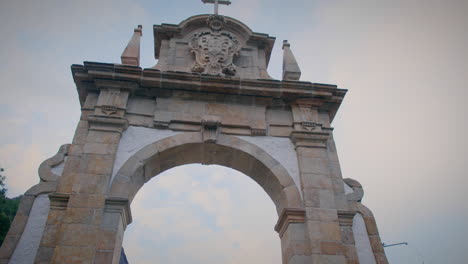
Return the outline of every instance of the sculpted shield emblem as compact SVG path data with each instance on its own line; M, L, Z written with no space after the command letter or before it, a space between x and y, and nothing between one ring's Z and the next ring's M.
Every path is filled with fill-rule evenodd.
M238 55L240 48L239 43L235 36L230 33L225 31L221 31L220 21L214 21L216 26L212 26L213 22L209 24L212 30L209 31L199 32L194 35L190 43L191 51L195 56L195 61L192 67L192 71L206 74L224 76L235 76L236 72L236 67L233 62L234 56Z

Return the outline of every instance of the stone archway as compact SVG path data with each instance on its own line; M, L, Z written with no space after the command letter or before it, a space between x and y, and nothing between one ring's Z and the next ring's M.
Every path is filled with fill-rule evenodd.
M215 143L204 143L202 133L183 133L162 139L147 145L131 156L118 171L113 178L108 190L108 198L104 212L104 219L115 219L107 222L109 224L106 228L116 233L114 256L119 256L125 228L131 221L130 204L135 196L145 183L162 172L171 168L187 164L198 163L209 165L220 165L240 171L251 178L260 185L274 203L279 217L286 210L302 212L303 202L298 188L285 168L264 150L253 144L233 136L225 135L220 135ZM289 259L293 252L290 236L281 236L282 251L283 259ZM117 210L116 202L120 200L123 210ZM306 228L303 223L296 223L302 229ZM123 213L123 218L115 217ZM280 230L283 234L287 230ZM306 243L305 237L302 243Z
M166 138L148 145L129 158L115 176L108 191L108 197L115 197L127 199L131 202L138 191L148 180L166 170L177 166L194 163L221 165L237 170L249 176L261 186L274 202L279 216L284 208L302 208L302 200L298 188L287 171L280 163L259 147L236 137L225 135L220 135L216 143L203 143L201 133L185 133Z
M334 85L305 82L299 81L300 71L288 43L284 41L283 80L273 80L266 71L275 39L266 34L255 33L233 18L205 15L191 17L178 25L163 24L154 26L156 66L147 70L139 67L139 47L142 27L137 28L122 56L122 64L90 62L72 66L72 74L77 87L82 113L73 141L63 161L63 170L59 178L40 170L41 182L34 190L44 188L49 194L50 208L42 236L34 263L118 263L123 234L126 227L131 221L130 203L140 188L152 177L169 168L190 163L217 164L238 170L249 176L263 188L275 204L279 217L276 227L281 239L283 263L358 263L352 232L352 218L359 210L355 195L346 192L334 142L332 122L347 91ZM207 41L215 44L218 29L209 22L216 20L223 26L223 35L232 37L226 42L241 47L235 65L213 65L219 70L212 74L196 62L192 54L201 48L195 44L200 32L210 32ZM9 263L14 250L25 251L17 246L20 237L25 236L24 228L35 197L25 197L24 211L15 218L15 223L0 251L0 263ZM147 144L122 162L119 157L119 149L123 144L125 133L136 127L147 129L149 134L161 136ZM373 217L366 215L369 236L377 263L387 263ZM236 52L229 52L225 57L230 62ZM286 151L290 160L275 155ZM56 169L57 163L51 162L45 169Z

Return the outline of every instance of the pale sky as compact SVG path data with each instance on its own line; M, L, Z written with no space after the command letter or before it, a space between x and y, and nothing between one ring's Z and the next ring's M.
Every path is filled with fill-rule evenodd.
M359 180L365 188L364 202L374 213L384 243L409 242L409 246L386 248L390 263L404 264L425 263L468 263L468 227L467 179L468 175L468 105L468 51L468 0L305 0L290 1L272 0L232 0L232 6L221 8L221 13L239 19L256 31L278 37L268 71L274 78L281 78L281 41L287 38L303 72L301 80L335 84L349 91L334 121L335 137L344 177ZM212 13L212 5L203 5L200 0L90 0L70 1L48 0L0 0L0 31L2 38L0 53L0 118L3 127L0 137L0 166L5 168L10 197L21 194L38 181L37 168L41 162L55 154L60 145L71 141L80 113L77 92L71 76L70 65L90 61L119 63L121 53L138 23L143 25L142 52L142 66L151 68L154 64L152 24L171 23L176 24L193 15ZM153 179L140 191L132 205L134 221L126 234L124 243L130 263L281 263L278 235L272 230L277 218L273 203L258 185L243 174L218 166L189 165L172 169Z

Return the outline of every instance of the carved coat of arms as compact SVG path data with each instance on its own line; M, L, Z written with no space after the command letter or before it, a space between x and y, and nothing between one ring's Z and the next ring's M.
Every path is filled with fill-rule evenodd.
M220 16L211 16L208 20L208 24L212 30L208 31L200 32L195 33L190 43L191 52L195 55L195 61L192 66L191 71L206 74L224 76L234 76L236 73L236 67L233 62L234 56L238 55L240 48L240 44L234 35L226 31L222 31L224 24L224 18Z

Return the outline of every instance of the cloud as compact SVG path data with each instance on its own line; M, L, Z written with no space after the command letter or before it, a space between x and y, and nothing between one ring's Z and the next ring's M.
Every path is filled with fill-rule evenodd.
M39 178L37 175L38 164L43 161L40 159L44 156L43 149L38 145L33 144L33 145L24 146L17 144L9 144L3 146L0 149L0 166L6 169L4 173L1 174L7 177L6 181L8 190L7 195L11 197L17 196L23 193L23 192L39 182Z
M89 60L119 61L119 57L137 23L132 24L135 20L149 21L146 11L132 1L127 0L109 1L54 1L50 0L38 1L19 0L2 2L0 10L0 30L5 37L2 41L0 75L2 86L0 93L0 118L3 122L0 144L0 163L7 171L9 195L21 194L38 181L37 168L41 162L55 154L60 145L71 142L80 114L80 107L76 91L69 68L71 64L82 62L85 58ZM119 32L120 40L111 35ZM128 29L128 34L121 34L124 28ZM112 50L110 56L103 49ZM15 145L15 150L11 153L11 145ZM93 46L82 43L99 43ZM11 157L17 157L24 160L15 160Z
M239 19L256 31L268 33L279 38L272 55L269 71L275 77L280 79L282 61L281 40L288 38L303 72L302 80L337 84L350 90L335 119L333 126L344 177L357 178L367 191L363 201L374 211L384 242L407 240L421 251L427 261L461 263L468 257L463 247L468 213L464 195L467 184L466 158L468 154L467 104L468 38L466 32L468 2L463 0L376 1L372 0L338 1L252 1L237 0L229 7L222 7L221 12ZM153 1L105 0L101 1L15 0L0 3L0 30L3 35L0 70L0 118L3 122L0 144L0 165L5 167L10 196L21 194L38 181L37 168L42 161L55 154L61 144L70 142L81 110L68 66L85 61L117 62L136 25L143 24L142 65L147 68L154 65L151 23L177 23L189 16L212 8L195 1ZM133 245L128 253L131 259L138 258L138 263L153 263L152 257L174 263L181 258L172 249L177 248L191 264L190 256L197 256L199 261L233 263L252 262L256 254L248 249L255 249L265 263L278 262L279 240L272 230L276 217L273 204L249 178L218 167L198 167L190 170L171 170L171 176L156 177L140 191L133 205L135 221L126 237L127 244ZM388 252L391 263L415 263L421 260L413 254L404 259L396 248ZM198 256L198 250L213 249L207 256Z
M188 165L174 168L159 175L144 186L137 195L132 205L132 213L135 220L133 224L129 226L124 239L124 246L130 261L141 263L153 263L157 261L167 263L179 263L183 262L198 263L244 263L248 262L271 263L281 263L280 248L280 240L273 228L277 218L274 204L260 186L244 175L234 170L218 166ZM150 245L153 249L141 255L141 248ZM270 219L266 222L252 221L252 219ZM144 246L140 241L145 241Z

